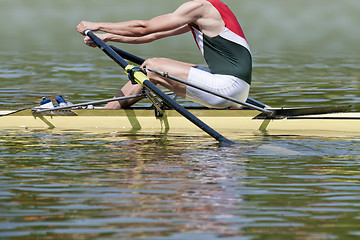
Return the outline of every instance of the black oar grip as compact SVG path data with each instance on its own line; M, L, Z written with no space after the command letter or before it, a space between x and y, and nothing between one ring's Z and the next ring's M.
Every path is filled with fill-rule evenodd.
M90 30L87 30L83 33L87 36L99 47L102 51L117 63L123 68L125 69L128 64L123 58L122 58L111 48L102 40L98 37Z

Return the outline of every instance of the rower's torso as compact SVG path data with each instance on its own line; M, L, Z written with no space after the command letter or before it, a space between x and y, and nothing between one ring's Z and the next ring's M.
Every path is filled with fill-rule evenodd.
M224 4L218 0L195 0L202 3L203 10L209 10L205 15L197 21L189 25L193 34L194 38L212 73L217 74L230 75L235 76L251 84L252 60L250 49L241 27L232 11Z

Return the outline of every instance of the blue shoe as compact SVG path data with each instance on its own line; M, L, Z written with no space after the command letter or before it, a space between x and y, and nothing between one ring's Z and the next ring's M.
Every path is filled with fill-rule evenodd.
M60 105L67 105L67 102L62 95L58 95L56 98L57 103Z
M71 102L67 102L63 96L62 95L58 95L56 98L57 103L60 105L58 105L59 107L71 105L73 104Z
M44 97L43 97L41 102L40 103L40 108L54 108L54 106L51 100Z

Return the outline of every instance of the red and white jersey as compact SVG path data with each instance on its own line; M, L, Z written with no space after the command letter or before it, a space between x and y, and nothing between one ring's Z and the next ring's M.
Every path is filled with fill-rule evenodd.
M223 31L217 36L213 37L209 37L204 34L195 26L189 25L197 44L209 67L211 73L229 75L235 76L251 84L252 60L250 49L247 41L240 25L236 17L227 5L218 0L206 0L209 2L218 10L225 24Z

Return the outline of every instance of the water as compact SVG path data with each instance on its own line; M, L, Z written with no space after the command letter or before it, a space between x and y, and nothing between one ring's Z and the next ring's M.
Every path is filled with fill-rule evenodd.
M282 136L274 137L256 137L238 142L238 146L231 148L219 147L210 139L149 136L125 136L113 134L96 135L76 132L54 133L50 131L34 132L3 132L1 159L2 168L0 189L1 199L0 233L3 237L17 239L41 238L62 239L84 238L89 239L267 239L292 239L295 235L297 239L356 239L359 235L359 170L360 150L358 146L359 139L325 139Z
M360 156L359 137L339 138L292 136L239 136L235 141L240 144L232 147L220 147L213 139L206 137L161 136L148 134L136 135L113 132L98 134L88 132L45 130L38 131L24 130L20 131L0 130L0 239L158 239L163 240L214 239L356 239L360 237L359 225L360 197L359 171ZM360 34L354 30L358 22L358 1L344 1L340 4L334 1L271 1L229 1L228 5L234 8L243 23L254 54L254 70L251 96L273 106L311 106L337 104L354 104L353 111L360 111L359 77L360 67L357 47L353 44ZM151 1L129 3L124 7L108 7L120 5L118 1L74 1L13 0L0 2L1 21L10 23L3 25L0 52L0 109L15 109L38 104L42 96L54 96L61 94L74 103L111 97L126 81L126 75L98 49L91 49L82 45L81 36L74 32L74 27L82 19L106 20L129 19L137 13L145 18L171 10L182 1ZM141 46L120 46L142 57L166 56L203 65L202 61L190 37L184 36Z

